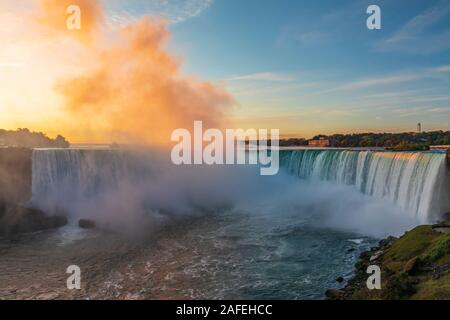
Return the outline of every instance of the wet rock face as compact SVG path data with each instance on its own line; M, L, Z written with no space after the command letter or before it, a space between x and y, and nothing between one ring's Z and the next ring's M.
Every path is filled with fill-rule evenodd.
M444 221L450 221L450 212L446 212L442 214L442 216L441 220Z
M23 148L0 148L0 208L4 212L6 207L13 206L19 203L25 203L30 199L31 195L32 169L32 150Z
M447 167L450 171L450 149L448 149L446 155L447 165Z
M0 233L8 233L12 225L8 224L12 222L12 215L17 212L17 205L20 203L24 203L29 200L31 193L32 149L16 148L0 148Z
M30 200L31 196L32 172L32 150L24 148L0 148L0 236L9 236L19 233L23 233L58 227L67 224L67 219L63 216L49 216L40 210L26 207L26 203Z
M92 220L86 219L80 219L79 222L79 227L85 229L92 229L96 228L96 222Z

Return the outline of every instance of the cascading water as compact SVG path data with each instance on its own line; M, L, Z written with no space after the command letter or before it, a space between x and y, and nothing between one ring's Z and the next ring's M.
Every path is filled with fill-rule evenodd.
M386 199L401 208L418 221L424 223L437 220L441 214L450 210L450 201L448 196L450 181L444 153L426 152L386 152L322 149L304 149L300 150L282 150L280 156L281 166L291 173L305 180L320 180L329 181L337 184L353 186L362 193L381 199ZM135 154L129 151L113 150L38 149L33 151L32 189L32 204L48 212L56 211L62 209L75 216L84 211L87 215L97 210L101 203L110 203L110 197L123 196L124 193L134 195L154 184L160 189L169 188L176 198L191 197L192 187L174 192L176 185L189 184L200 178L195 175L181 179L180 173L174 173L174 181L170 180L165 187L161 187L161 181L155 182L155 171L160 172L166 171L160 166L156 166L153 161L141 153ZM154 191L139 195L151 206L161 199L161 194ZM217 179L216 184L226 185L224 179ZM204 188L211 191L211 185ZM224 196L223 191L217 194Z
M65 149L38 149L33 151L32 168L32 205L51 213L56 211L63 210L70 214L73 214L80 211L80 207L86 208L86 203L90 203L93 207L99 200L113 190L119 190L121 185L128 184L134 184L146 179L151 175L150 168L138 157L134 157L132 153L118 150L87 150Z
M417 152L383 152L344 150L305 149L281 152L281 163L289 172L298 176L303 179L317 179L335 182L340 184L353 185L362 193L380 198L386 198L423 222L433 220L446 209L448 210L448 196L445 192L444 184L448 182L448 171L445 166L445 153Z

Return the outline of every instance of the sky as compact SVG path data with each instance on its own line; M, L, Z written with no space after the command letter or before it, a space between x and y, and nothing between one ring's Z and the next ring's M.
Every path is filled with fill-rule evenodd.
M144 16L165 19L170 36L166 45L169 53L181 60L182 73L213 83L225 89L235 101L228 112L233 126L245 128L279 128L282 136L309 137L319 134L362 132L391 132L414 131L420 121L424 130L450 130L450 2L443 0L393 0L376 1L320 0L102 0L105 11L105 25L112 30L134 23ZM50 94L52 81L61 73L76 68L66 58L64 67L40 67L39 58L45 59L46 50L27 58L27 30L20 30L13 40L7 38L0 53L0 80L5 91L0 94L0 127L10 128L27 126L52 132L60 129L54 122L61 114L58 98ZM369 30L366 26L367 6L377 4L381 10L381 30ZM13 7L1 18L0 37L21 19L19 8ZM17 90L17 80L31 75L40 84ZM25 43L22 51L9 48L18 42ZM35 0L26 0L22 6L31 9ZM34 62L32 69L22 67L30 61Z

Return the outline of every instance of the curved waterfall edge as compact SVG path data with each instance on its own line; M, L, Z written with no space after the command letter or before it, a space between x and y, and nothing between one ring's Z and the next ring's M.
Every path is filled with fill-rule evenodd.
M389 201L415 217L422 223L438 221L444 214L450 211L450 169L446 162L446 153L434 152L395 152L320 149L303 149L301 150L282 150L280 156L281 166L291 174L296 175L301 179L327 181L354 187L361 193Z

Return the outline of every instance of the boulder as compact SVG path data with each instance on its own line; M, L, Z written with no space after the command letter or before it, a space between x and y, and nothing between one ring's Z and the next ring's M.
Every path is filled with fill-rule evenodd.
M447 213L443 213L442 216L442 220L448 222L450 222L450 212L445 212Z
M440 226L438 227L433 227L433 231L438 232L444 234L450 234L450 226Z
M18 205L18 206L9 207L0 219L0 236L9 236L22 233L27 233L64 226L67 222L67 218L64 216L49 216L39 209L26 207Z
M411 275L412 274L418 270L419 260L416 256L408 261L404 267L404 272Z
M450 224L448 224L447 220L444 222L432 225L432 230L436 232L443 233L441 234L446 234L450 233Z
M370 257L369 261L371 262L375 261L379 259L383 253L383 252L384 251L380 250L376 252Z
M341 275L340 277L336 278L336 282L341 283L345 280L344 279Z
M380 241L379 244L381 247L390 246L393 242L397 240L397 238L392 236L391 236L387 237L387 238Z
M79 223L79 227L85 229L92 229L96 228L96 222L92 220L86 219L80 219L78 225Z
M326 298L329 300L340 300L342 298L342 294L343 294L341 290L336 289L332 288L333 289L328 289L325 293Z

